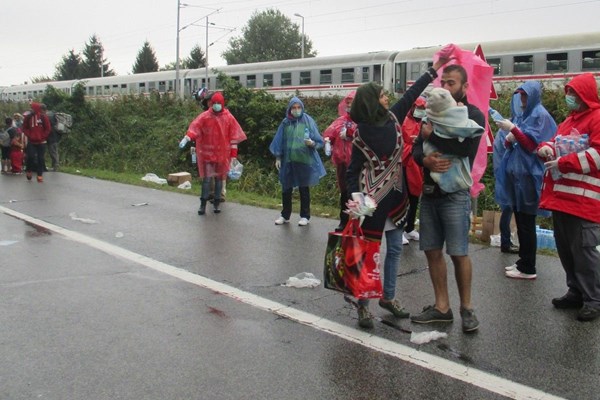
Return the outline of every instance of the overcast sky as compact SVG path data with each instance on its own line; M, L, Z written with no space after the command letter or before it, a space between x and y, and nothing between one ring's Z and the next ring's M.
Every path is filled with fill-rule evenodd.
M313 43L313 48L322 56L350 54L381 50L403 50L419 46L496 40L600 31L600 0L455 0L399 0L395 1L373 0L318 1L232 0L181 0L180 21L180 57L186 58L196 43L204 50L206 41L205 16L209 15L210 28L208 32L209 52L209 66L226 65L221 56L231 38L239 36L252 14L270 8L278 9L300 27L302 19L293 15L297 13L304 16L305 33ZM72 49L80 53L91 35L97 34L105 50L105 57L118 75L128 75L144 42L148 40L155 51L160 67L176 59L177 0L29 0L25 2L6 0L1 8L0 39L0 86L22 83L34 77L54 75L56 65Z

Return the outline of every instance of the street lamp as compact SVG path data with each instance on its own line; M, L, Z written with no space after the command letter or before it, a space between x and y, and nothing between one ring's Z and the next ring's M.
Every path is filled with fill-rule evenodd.
M295 13L294 16L300 17L302 20L302 28L301 49L301 58L304 58L304 45L305 41L304 28L304 16L298 13Z
M180 0L177 0L177 24L176 47L176 75L174 85L174 91L176 96L179 96L179 80L180 58L179 53L180 49L179 45L180 41L180 10L182 6L187 6L187 4L181 4Z

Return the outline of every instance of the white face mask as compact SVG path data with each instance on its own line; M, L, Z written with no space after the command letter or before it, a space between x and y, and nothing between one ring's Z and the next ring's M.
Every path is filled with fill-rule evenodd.
M302 116L302 110L300 110L296 109L291 111L292 116L295 116L293 117L298 118Z
M413 113L413 117L418 119L422 119L422 118L426 117L426 110L419 109L415 109Z
M216 103L212 105L212 107L213 111L218 112L220 112L222 109L222 105L218 103Z

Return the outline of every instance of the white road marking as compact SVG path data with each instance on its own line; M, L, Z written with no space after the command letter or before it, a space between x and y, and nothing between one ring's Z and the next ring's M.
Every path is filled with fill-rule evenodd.
M119 257L198 286L211 290L252 306L341 338L379 352L392 356L401 360L512 399L551 400L564 399L536 389L433 355L418 350L371 334L367 332L346 326L256 295L170 265L85 235L52 224L1 206L0 211L6 214L62 235L72 240L94 248L113 256Z

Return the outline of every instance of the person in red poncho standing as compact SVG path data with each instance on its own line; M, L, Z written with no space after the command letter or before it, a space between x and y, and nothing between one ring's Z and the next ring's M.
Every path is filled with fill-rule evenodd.
M413 144L420 132L422 119L426 116L426 99L423 97L419 97L405 118L402 124L402 132L404 144L402 159L403 171L407 183L409 195L409 203L410 207L407 216L406 224L403 236L403 244L409 244L408 239L419 241L419 234L415 229L415 220L420 196L422 192L423 180L423 172L422 167L418 165L412 156L412 152Z
M352 91L338 104L338 113L339 117L323 132L324 140L329 142L331 146L331 159L336 168L336 175L338 187L340 191L340 211L339 215L340 219L340 224L334 231L341 232L347 224L349 216L344 211L346 208L346 204L349 199L347 189L345 176L351 158L352 150L352 142L357 125L351 119L349 113L356 91Z
M37 170L37 182L43 182L44 158L47 139L50 133L51 127L50 121L45 112L45 105L40 103L32 102L31 107L32 111L26 115L23 124L23 131L28 140L26 149L27 159L27 180L32 180L32 171Z
M178 146L182 149L191 139L196 142L197 163L199 176L202 181L202 187L198 215L204 215L206 211L206 205L210 191L211 183L214 179L214 213L220 213L221 193L223 180L226 179L230 166L231 160L237 157L238 144L247 138L239 124L233 116L225 107L223 94L217 91L211 98L209 104L210 108L199 115L190 125L186 134Z

